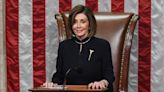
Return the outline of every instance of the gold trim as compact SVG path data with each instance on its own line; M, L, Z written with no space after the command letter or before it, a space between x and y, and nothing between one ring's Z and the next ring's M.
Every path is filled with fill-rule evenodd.
M131 46L132 42L131 43L132 37L132 33L130 29L130 27L133 21L134 21L136 17L135 13L130 20L129 25L128 23L127 31L125 35L126 39L125 37L124 43L122 55L121 62L120 76L120 77L119 81L120 79L119 84L119 91L121 92L125 92L123 91L124 89L122 91L122 85L123 87L122 83L122 80L124 77L123 73L125 60L124 58L126 53L124 52L126 52L126 48L129 48Z

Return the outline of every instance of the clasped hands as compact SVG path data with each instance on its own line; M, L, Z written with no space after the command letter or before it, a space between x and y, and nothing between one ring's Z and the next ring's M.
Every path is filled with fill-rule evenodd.
M109 83L108 82L107 80L103 80L99 81L95 81L88 84L88 88L95 89L102 89L107 88ZM46 82L44 83L42 83L44 84L40 86L44 87L54 87L58 85L57 83L50 82Z

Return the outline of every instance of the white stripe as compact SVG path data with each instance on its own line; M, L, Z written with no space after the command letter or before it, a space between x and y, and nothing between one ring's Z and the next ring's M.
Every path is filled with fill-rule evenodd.
M128 84L128 92L138 92L138 25L137 25L135 30L134 33L131 51L130 61L129 68ZM136 0L125 0L124 3L124 11L127 12L132 12L136 14L138 13L138 1Z
M58 13L59 8L57 7L59 7L58 2L58 0L46 0L46 81L51 81L53 73L56 71L56 59L57 55L58 43L58 35L56 21L54 16L57 12Z
M4 33L5 35L4 31L5 33L4 28L4 24L3 24L5 17L3 15L4 11L3 6L4 8L4 3L2 1L4 0L0 0L0 13L1 11L0 18L0 77L1 75L0 80L0 92L6 92L6 80L5 82L6 78L5 70L6 72L5 68L6 69L5 65L6 67L5 58L5 54L4 56L5 52L5 50L4 47L5 49L4 45L5 47L4 42L4 35L5 37Z
M28 92L28 90L26 90L33 87L33 72L32 55L32 1L30 0L19 0L19 62L20 68L19 66L20 78L20 92Z
M111 10L111 0L98 0L98 11L103 12L110 12Z
M80 5L85 5L85 0L77 0L79 1L75 0L72 0L72 8L77 5L82 4Z
M124 11L127 12L132 12L138 14L138 9L139 1L135 0L125 0L124 3Z
M164 72L163 74L164 68L164 48L163 50L164 42L164 14L163 9L164 11L164 0L160 0L156 1L157 0L152 0L152 9L151 7L152 11L152 59L151 76L151 92L164 92Z

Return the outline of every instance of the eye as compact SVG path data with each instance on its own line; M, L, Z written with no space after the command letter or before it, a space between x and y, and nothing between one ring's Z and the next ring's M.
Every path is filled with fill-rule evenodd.
M87 21L83 20L82 19L81 23L85 23Z
M86 23L88 21L83 19L82 18L81 23Z
M75 20L74 19L73 24L77 23L77 20Z

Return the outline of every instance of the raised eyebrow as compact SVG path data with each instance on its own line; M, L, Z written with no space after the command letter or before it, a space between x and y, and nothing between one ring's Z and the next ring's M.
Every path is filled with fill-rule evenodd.
M80 19L81 22L86 22L88 20L84 19ZM75 23L79 20L75 19L74 22Z
M83 19L79 19L82 20L89 20L86 18L81 18ZM74 20L78 20L76 17Z

